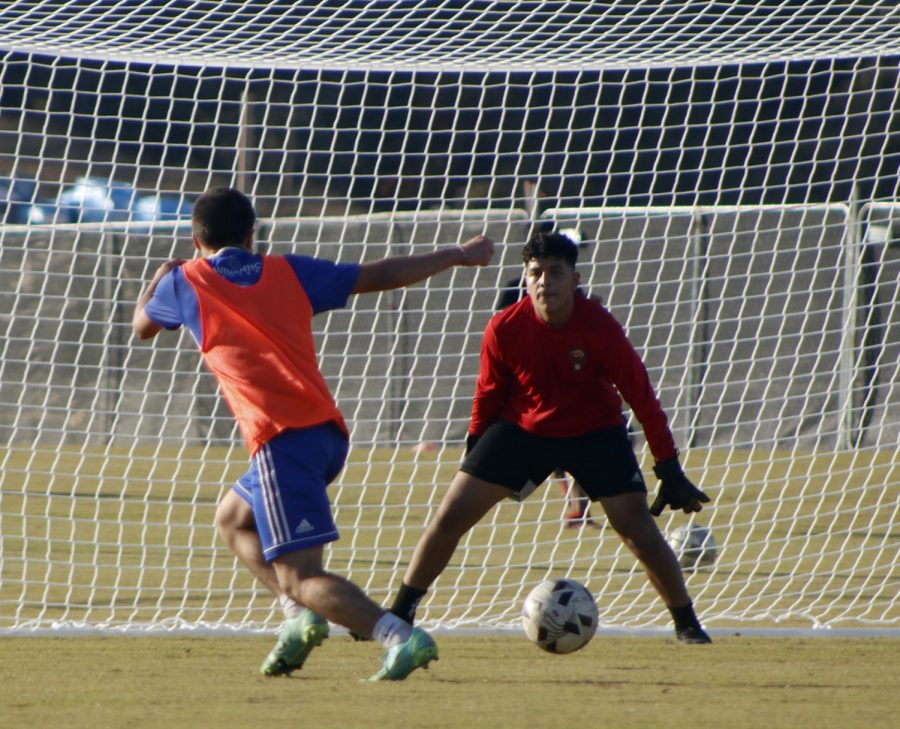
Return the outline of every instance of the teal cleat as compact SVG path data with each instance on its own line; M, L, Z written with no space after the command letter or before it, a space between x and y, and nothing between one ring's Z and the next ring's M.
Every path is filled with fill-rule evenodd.
M327 621L305 608L300 614L286 621L279 632L277 643L263 663L260 669L261 673L268 676L288 675L295 670L300 669L314 647L319 646L328 637L329 629Z
M395 681L404 679L414 670L418 668L427 668L429 662L438 659L438 652L436 644L430 635L420 628L414 627L411 635L407 641L396 645L389 649L383 658L383 667L367 680L372 681L390 680Z

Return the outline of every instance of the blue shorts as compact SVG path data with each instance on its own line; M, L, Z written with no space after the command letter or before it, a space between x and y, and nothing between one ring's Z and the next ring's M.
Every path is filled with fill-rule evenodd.
M342 471L348 451L347 438L334 424L329 423L312 427L285 431L264 445L254 454L251 467L236 483L233 490L251 506L266 560L270 561L285 553L334 541L339 538L326 491L327 485Z

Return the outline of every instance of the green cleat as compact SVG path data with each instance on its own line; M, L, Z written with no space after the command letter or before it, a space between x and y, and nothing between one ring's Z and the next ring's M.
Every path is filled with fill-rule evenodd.
M396 645L389 649L383 658L383 667L375 674L368 679L370 681L395 680L403 680L414 670L418 668L427 668L429 662L438 659L438 652L436 644L430 635L420 628L414 627L411 635L407 641Z
M327 621L305 608L300 614L286 621L279 632L277 643L263 663L260 669L261 673L268 676L288 675L293 671L301 668L313 648L319 646L328 637L329 629Z

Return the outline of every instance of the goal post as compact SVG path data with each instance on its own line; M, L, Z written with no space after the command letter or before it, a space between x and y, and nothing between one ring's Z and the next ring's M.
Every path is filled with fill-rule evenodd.
M187 332L164 332L149 343L131 339L132 304L160 262L192 255L189 204L208 187L239 184L253 199L259 214L257 238L264 251L355 261L429 249L485 232L497 241L495 260L483 269L454 269L408 289L353 297L347 307L314 319L320 364L353 433L348 465L329 490L342 539L326 548L327 566L387 603L461 459L483 330L505 289L521 275L521 247L536 225L579 231L582 289L603 299L639 349L670 419L689 474L713 499L699 515L666 512L657 522L667 532L694 523L710 530L718 547L715 563L687 572L689 589L708 628L895 629L900 621L898 521L900 472L900 192L900 36L896 3L526 3L464 2L373 4L254 3L78 3L73 0L41 6L16 2L0 18L0 633L72 630L263 630L281 618L273 598L244 571L214 533L214 506L248 464L235 427ZM499 630L515 626L528 591L547 576L577 578L595 593L602 627L653 631L670 618L635 560L597 512L598 529L567 529L560 487L549 482L522 504L504 502L468 535L419 612L428 627ZM645 474L653 466L638 423L630 423Z

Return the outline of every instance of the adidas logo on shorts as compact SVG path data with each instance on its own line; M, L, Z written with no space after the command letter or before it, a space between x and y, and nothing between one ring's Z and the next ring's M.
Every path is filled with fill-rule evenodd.
M303 518L295 531L296 534L301 534L309 532L315 530L314 526L309 523L307 519Z

